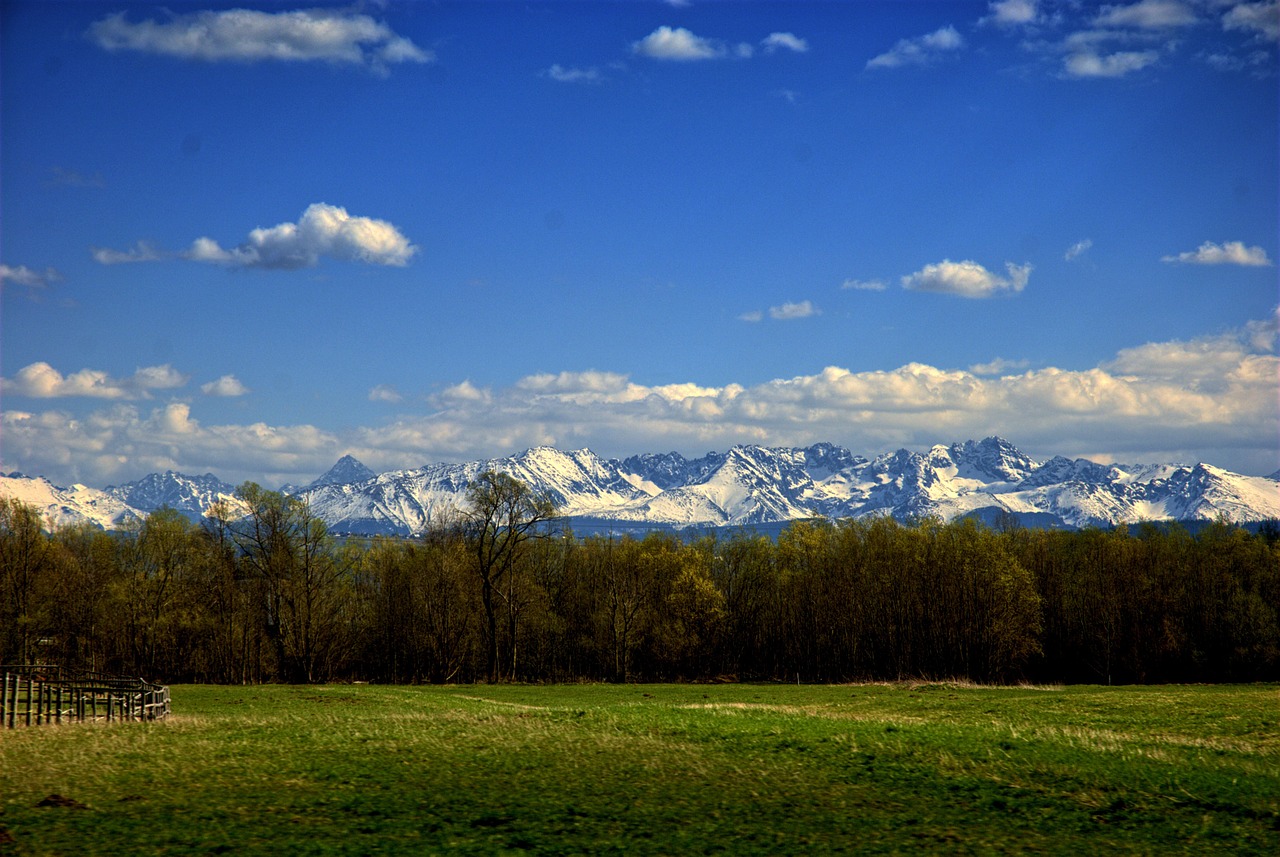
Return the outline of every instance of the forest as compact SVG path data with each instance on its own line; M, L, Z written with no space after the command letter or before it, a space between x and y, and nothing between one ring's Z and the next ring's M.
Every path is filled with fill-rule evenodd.
M363 681L383 683L635 681L738 681L833 682L960 678L976 682L1131 683L1272 681L1280 679L1280 548L1273 524L1253 533L1220 521L1192 535L1177 524L1069 532L929 519L903 524L889 518L797 521L774 540L747 531L683 540L672 534L577 536L557 518L554 504L507 475L487 472L469 487L465 507L416 538L337 539L299 499L246 483L237 490L241 509L216 508L200 524L163 508L124 532L105 532L87 525L43 530L38 509L0 498L0 663L46 663L170 682L230 683Z

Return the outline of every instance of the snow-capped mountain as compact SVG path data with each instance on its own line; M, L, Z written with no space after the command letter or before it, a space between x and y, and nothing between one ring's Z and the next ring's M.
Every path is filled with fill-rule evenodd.
M440 464L376 474L349 455L305 489L290 489L337 533L416 534L466 506L466 487L485 470L502 471L551 496L565 517L640 526L760 525L812 517L838 518L888 514L900 519L934 516L947 520L970 515L989 521L1009 513L1028 525L1065 527L1106 526L1150 520L1212 520L1220 516L1240 522L1280 518L1280 483L1276 476L1243 476L1205 464L1107 465L1059 456L1037 463L1001 437L992 437L915 452L904 449L867 459L830 443L795 449L744 445L690 460L674 452L607 460L586 449L567 452L542 446L510 457L456 464ZM60 490L43 480L0 476L0 494L35 498L51 523L66 523L80 515L107 527L167 504L195 517L235 490L211 475L193 478L167 472L100 493L81 486Z
M339 459L332 468L308 485L304 490L311 489L326 485L336 485L363 481L376 477L376 473L352 456L348 454Z
M459 464L435 464L416 469L387 472L359 482L321 485L299 493L335 531L369 533L419 533L431 523L464 507L466 487L487 469L503 472L549 494L565 515L593 515L650 496L639 479L629 480L617 461L603 460L588 450L565 452L549 447L538 447L512 457Z
M66 487L55 486L43 477L28 477L16 472L0 476L0 496L17 499L40 512L48 529L87 523L105 529L116 529L143 518L145 514L104 491L77 484Z
M212 474L207 473L202 476L188 476L167 470L164 474L151 474L139 480L117 486L108 486L105 492L131 508L148 512L167 507L182 513L192 520L197 521L204 517L215 504L221 502L233 509L239 508L242 504L235 496L236 486L223 482Z

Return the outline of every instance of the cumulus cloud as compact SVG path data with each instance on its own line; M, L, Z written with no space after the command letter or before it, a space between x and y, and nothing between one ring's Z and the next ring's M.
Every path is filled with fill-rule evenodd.
M587 446L609 455L673 447L698 452L745 442L781 445L833 440L868 455L903 445L919 445L980 436L998 426L1001 433L1045 454L1084 455L1104 448L1116 460L1202 459L1247 472L1271 472L1277 426L1274 381L1280 363L1248 329L1203 340L1158 343L1127 350L1100 366L1078 370L1049 368L1026 372L1026 361L1000 359L962 371L911 363L893 370L854 372L838 367L750 386L642 385L621 374L594 372L531 376L507 388L486 389L483 395L438 397L432 417L400 419L392 425L362 432L357 442L369 448L402 443L410 461L418 450L434 450L436 456L455 459L487 456L545 442L567 447Z
M61 276L56 269L49 267L42 271L38 271L23 265L15 266L0 263L0 287L5 283L33 289L42 288L61 280Z
M349 215L345 208L316 202L306 209L297 223L282 223L270 228L258 228L251 231L247 242L226 251L212 239L205 237L197 239L186 254L188 259L237 267L292 269L315 266L321 257L392 266L405 266L417 250L397 228L387 221Z
M766 53L772 53L778 50L783 49L798 53L808 52L809 47L807 41L789 32L775 32L768 35L761 43Z
M194 416L190 404L173 402L145 413L123 402L80 418L63 411L30 412L7 409L0 416L0 427L5 437L5 465L46 476L59 485L80 482L100 486L166 470L190 473L214 472L222 479L236 483L248 478L270 487L289 481L308 481L330 466L342 449L336 436L311 426L273 426L266 424L206 426ZM358 450L361 460L377 461L376 452Z
M392 266L405 266L418 250L395 226L387 221L351 215L344 208L317 202L306 209L297 223L282 223L270 228L258 228L251 231L247 241L236 247L224 249L213 238L198 237L185 252L176 255L187 260L236 267L276 269L294 269L314 266L323 258ZM125 251L94 247L92 257L102 265L157 261L175 256L165 253L140 240L132 249Z
M101 48L110 52L131 51L211 62L234 61L325 62L340 65L358 65L384 71L388 64L431 62L435 56L394 33L386 24L369 16L338 9L319 9L273 12L242 9L204 11L172 16L167 20L128 21L124 12L110 14L90 26L86 35Z
M80 418L57 410L41 413L4 409L5 466L42 474L61 484L76 480L102 485L122 474L131 479L152 471L214 472L231 482L250 477L267 485L311 480L345 450L378 468L417 466L424 462L491 457L546 443L568 449L586 446L611 457L668 448L696 454L745 442L777 446L833 441L864 455L979 437L996 429L1035 456L1103 454L1118 461L1203 460L1245 473L1269 473L1275 469L1275 439L1280 431L1274 382L1280 371L1274 317L1222 334L1185 341L1154 342L1128 348L1094 367L1028 369L1024 360L999 359L962 370L912 363L888 370L854 371L831 365L817 372L748 385L642 384L624 373L596 371L531 374L508 386L481 387L464 380L430 397L428 413L335 434L313 426L204 425L191 405L175 402L145 413L123 402Z
M1280 0L1270 0L1270 2L1248 2L1235 4L1223 17L1222 24L1224 30L1239 30L1255 33L1262 38L1271 41L1280 41Z
M654 59L676 61L693 61L719 58L726 54L726 49L722 43L697 36L687 29L679 27L673 28L665 25L659 27L642 39L631 44L633 53Z
M87 368L65 376L46 362L40 361L25 366L12 378L0 379L0 388L5 394L41 398L83 397L114 399L140 399L150 398L151 391L179 388L187 383L189 376L182 374L168 364L137 369L129 378L114 378L104 371Z
M1186 31L1208 23L1221 12L1220 22L1224 31L1237 31L1249 37L1234 47L1214 45L1215 50L1200 50L1195 57L1219 70L1246 71L1259 78L1271 75L1275 52L1257 49L1280 39L1280 0L1256 0L1247 3L1236 0L1157 0L1101 5L1040 2L1034 5L1028 0L1012 0L990 3L990 15L980 20L1011 30L1034 12L1036 17L1019 32L1051 31L1064 23L1068 29L1061 39L1026 39L1022 48L1059 64L1057 75L1063 79L1102 80L1126 77L1178 57L1186 43Z
M876 279L872 280L851 279L845 280L842 284L841 289L847 289L873 291L884 291L887 287L885 283L881 280Z
M866 69L883 68L896 68L909 65L926 65L945 55L962 49L965 45L964 39L953 26L946 26L923 36L898 41L890 50L873 58L866 63Z
M1221 245L1206 241L1197 250L1162 257L1162 261L1172 263L1184 263L1208 265L1228 264L1246 266L1269 266L1273 264L1262 247L1258 246L1246 247L1242 241L1225 242Z
M214 381L203 384L200 389L206 395L221 397L236 397L248 394L250 390L232 374L222 376Z
M593 67L584 69L580 68L564 67L558 64L554 64L543 72L543 75L555 81L565 83L600 83L603 78L598 69Z
M821 313L808 299L798 302L787 302L769 309L769 316L775 320L793 320L807 318Z
M1141 0L1141 2L1128 5L1103 6L1095 21L1095 26L1120 28L1131 27L1152 30L1160 30L1191 25L1196 23L1197 15L1190 5L1179 0Z
M1073 244L1064 254L1064 260L1071 261L1080 257L1092 247L1093 243L1091 239L1086 238Z
M739 320L750 323L757 323L763 320L763 312L759 310L754 310L743 313L737 317Z
M402 401L402 395L392 387L388 385L377 385L369 391L368 397L369 401L394 403Z
M968 298L988 298L1000 294L1021 292L1027 284L1032 267L1029 263L1020 266L1006 261L1007 276L1001 277L976 262L968 260L956 262L944 259L941 263L926 265L919 271L901 278L902 287L909 290L945 293Z
M1011 371L1024 369L1029 365L1029 361L1024 359L1016 360L1009 360L998 357L991 361L986 363L975 364L969 367L968 371L975 375L1001 375Z

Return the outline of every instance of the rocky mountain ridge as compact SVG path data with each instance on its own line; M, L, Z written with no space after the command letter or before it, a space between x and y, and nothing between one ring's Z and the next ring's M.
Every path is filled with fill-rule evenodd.
M904 520L930 515L947 520L972 515L989 521L1008 514L1029 525L1063 527L1110 526L1149 520L1227 520L1243 522L1280 518L1280 482L1276 477L1244 476L1205 464L1105 464L1057 456L1038 463L1001 437L990 437L917 452L903 449L868 459L826 442L799 449L744 445L690 460L674 452L607 460L586 449L567 451L541 446L510 457L376 473L346 455L330 471L304 488L285 487L308 503L335 533L415 535L464 505L466 485L485 470L503 471L552 497L566 518L618 527L757 526L819 516L830 518L888 515ZM51 525L87 520L104 527L116 527L166 505L198 520L217 501L234 503L234 487L209 474L195 478L169 472L98 492L84 486L59 488L41 479L12 475L0 478L0 495L16 496L40 507Z

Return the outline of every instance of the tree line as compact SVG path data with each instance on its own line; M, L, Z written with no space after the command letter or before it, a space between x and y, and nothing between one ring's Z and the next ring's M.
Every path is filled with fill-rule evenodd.
M463 508L415 538L335 539L303 500L246 483L237 490L243 509L216 508L200 524L162 508L122 534L82 525L42 531L39 511L13 499L0 499L0 663L44 662L173 682L253 683L358 680L382 682L740 680L830 682L913 678L1111 683L1252 681L1280 679L1280 550L1274 525L1255 534L1220 522L1194 535L1175 525L1072 532L925 519L908 525L886 518L794 522L776 541L746 532L684 541L671 534L578 537L556 520L554 504L510 476L490 472L470 485Z

